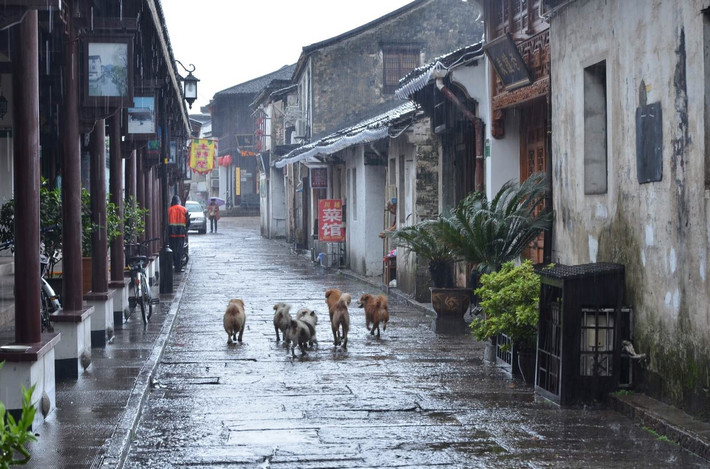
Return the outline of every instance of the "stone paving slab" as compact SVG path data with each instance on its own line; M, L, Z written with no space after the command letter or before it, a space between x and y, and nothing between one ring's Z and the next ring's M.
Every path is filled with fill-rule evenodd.
M484 347L468 333L465 325L439 329L433 315L390 294L391 323L378 341L365 330L363 311L351 305L351 332L347 351L333 346L323 292L334 285L357 296L374 288L368 283L321 268L290 252L285 243L260 238L255 220L224 218L219 234L191 238L191 270L172 331L160 360L124 468L216 467L303 468L344 467L604 467L706 467L707 462L670 443L660 441L617 412L603 408L562 409L536 396L530 387L482 361ZM276 340L272 327L273 304L280 301L317 309L319 347L294 357ZM248 325L242 344L228 345L220 321L229 298L244 298Z

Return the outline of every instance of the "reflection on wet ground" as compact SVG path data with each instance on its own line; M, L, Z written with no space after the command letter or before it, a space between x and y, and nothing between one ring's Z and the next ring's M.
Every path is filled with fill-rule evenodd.
M219 234L191 235L191 266L187 285L124 467L134 468L203 467L417 467L471 468L476 467L705 467L708 463L654 436L613 411L600 408L561 409L536 396L529 387L483 361L484 345L475 341L464 322L441 321L390 295L390 322L379 340L366 330L363 310L350 305L351 325L347 350L334 346L323 294L327 288L339 288L357 298L363 293L376 291L372 286L314 265L306 257L295 254L282 242L259 238L257 219L222 218ZM316 310L318 346L292 359L289 349L276 341L272 321L274 304L281 302ZM221 323L224 310L230 298L244 299L247 318L243 344L229 345Z

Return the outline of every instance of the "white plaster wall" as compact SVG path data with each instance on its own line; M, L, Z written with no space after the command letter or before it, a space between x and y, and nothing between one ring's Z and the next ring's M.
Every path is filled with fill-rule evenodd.
M270 230L269 237L273 238L277 237L282 238L286 236L286 202L285 197L284 174L282 169L270 167L271 175L269 182L270 186L269 188L270 194L269 200L270 206L269 212L271 217L270 224Z
M704 81L708 79L703 56L703 9L708 7L708 0L685 0L681 2L653 0L574 1L552 20L550 38L552 73L552 136L554 208L556 216L553 261L568 264L602 261L620 262L626 265L628 301L634 305L637 332L651 353L650 370L660 371L664 355L692 348L698 355L707 357L710 346L710 290L706 272L710 234L708 228L708 204L704 183L705 162ZM607 60L608 193L600 195L583 195L584 160L583 69L602 60ZM636 135L635 114L643 81L648 103L661 102L663 118L663 176L660 182L639 184L636 173ZM686 77L687 100L677 80L679 71ZM681 30L685 38L685 64L681 60ZM682 122L687 114L687 133ZM707 367L699 372L709 374Z
M348 216L348 243L347 250L351 270L361 275L370 276L382 274L383 240L378 236L381 230L385 203L385 166L364 165L364 147L360 145L346 151L346 168L356 168L357 184L356 183L357 213L354 213L354 207L353 200L349 199L347 208ZM352 187L347 187L348 194L352 195Z

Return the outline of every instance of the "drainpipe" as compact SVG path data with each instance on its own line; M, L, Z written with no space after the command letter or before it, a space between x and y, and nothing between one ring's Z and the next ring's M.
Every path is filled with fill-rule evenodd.
M446 72L435 73L437 87L474 125L476 144L475 159L476 157L475 176L475 192L483 192L483 173L484 169L483 142L483 121L472 113L456 96L455 94L444 85L443 80Z

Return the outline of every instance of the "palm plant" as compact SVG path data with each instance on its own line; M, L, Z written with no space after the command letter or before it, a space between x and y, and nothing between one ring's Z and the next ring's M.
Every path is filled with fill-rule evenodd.
M497 272L505 262L518 258L522 252L542 231L551 228L552 215L548 207L541 208L548 191L548 183L544 173L535 173L521 184L511 181L506 182L490 202L483 193L477 192L471 193L451 211L449 217L441 217L441 241L450 247L457 261L462 261L472 264L478 273Z
M442 219L423 221L415 225L402 228L389 234L397 246L404 248L406 253L416 253L418 257L426 262L434 286L438 288L449 288L453 286L452 267L455 258L450 247L443 243L441 239Z

